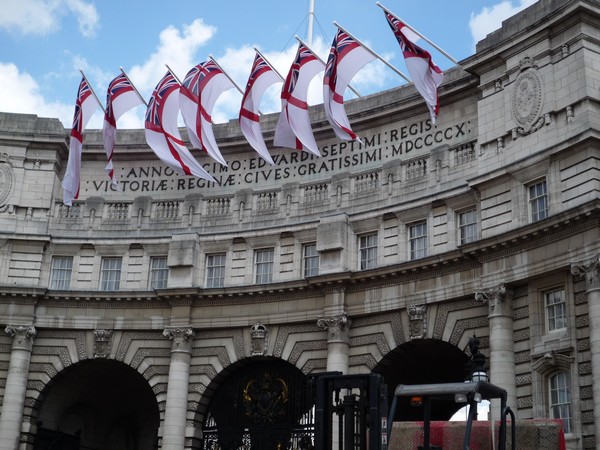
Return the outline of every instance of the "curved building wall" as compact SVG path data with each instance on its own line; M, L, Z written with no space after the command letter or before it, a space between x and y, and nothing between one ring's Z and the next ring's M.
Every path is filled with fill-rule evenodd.
M322 157L271 146L277 114L262 117L261 122L275 165L266 165L246 143L235 121L215 126L215 134L228 166L223 168L195 149L195 154L220 184L175 175L158 161L145 143L143 130L119 130L114 160L122 191L113 190L104 171L105 159L100 130L85 133L80 199L70 209L63 205L61 183L68 154L68 133L57 120L0 112L0 320L8 329L0 339L0 393L4 399L0 419L0 441L19 442L20 448L33 448L42 404L57 375L84 361L103 357L128 365L142 375L155 394L160 416L158 443L164 448L200 448L201 430L211 396L223 381L229 366L257 356L283 359L307 374L331 370L353 373L369 373L405 344L421 339L446 341L464 352L473 333L480 337L492 382L505 388L518 418L537 418L555 415L548 392L556 374L567 374L570 399L569 448L594 448L600 426L593 419L600 414L600 312L598 308L599 201L598 114L600 6L597 1L541 1L513 18L478 44L476 53L447 74L440 90L441 111L435 126L412 84L348 102L345 109L362 142L344 143L335 138L319 104L309 110ZM318 259L318 271L306 273L306 266Z

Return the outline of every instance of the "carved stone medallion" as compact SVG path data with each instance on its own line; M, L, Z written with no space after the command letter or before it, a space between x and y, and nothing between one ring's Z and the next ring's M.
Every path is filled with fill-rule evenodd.
M4 157L0 157L0 211L4 211L7 207L6 203L11 195L14 185L15 179L12 167L8 161L8 158Z
M522 128L521 132L525 134L531 133L539 121L540 121L543 103L543 99L542 78L538 71L528 59L522 65L522 70L517 77L514 84L512 92L512 109L514 118L518 125Z

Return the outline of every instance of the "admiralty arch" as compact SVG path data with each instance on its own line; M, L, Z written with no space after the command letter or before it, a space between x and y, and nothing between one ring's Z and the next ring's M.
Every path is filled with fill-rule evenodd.
M56 441L65 449L167 449L310 448L311 378L322 372L382 375L391 393L397 384L462 381L469 357L468 338L478 336L491 382L507 390L509 403L519 419L562 418L568 449L600 449L600 386L600 2L595 0L542 0L512 18L478 44L473 55L448 72L439 91L441 110L435 125L413 84L346 102L346 109L354 130L363 138L362 144L338 141L330 128L320 104L310 108L311 123L323 157L271 146L278 114L261 117L263 131L275 164L269 166L246 143L235 120L214 128L227 168L194 153L219 184L177 175L159 162L146 144L143 130L119 130L115 162L123 191L114 191L104 173L105 157L100 129L85 131L80 198L70 207L63 206L61 183L68 155L69 132L57 119L0 112L0 345L0 449L48 449ZM459 407L452 405L432 411L437 420L447 420ZM396 420L413 420L409 407L400 407Z

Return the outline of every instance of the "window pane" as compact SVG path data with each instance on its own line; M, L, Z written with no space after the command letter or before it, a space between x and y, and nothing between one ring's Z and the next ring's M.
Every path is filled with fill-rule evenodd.
M477 215L476 210L472 210L461 213L459 216L460 242L462 244L470 243L477 239Z
M565 293L563 289L552 291L544 294L545 302L547 325L547 331L552 331L566 328L567 324Z
M571 433L570 392L570 378L568 372L564 371L553 375L550 379L550 410L552 418L562 419L565 433Z
M215 254L213 255L207 255L206 288L215 288L224 286L225 266L226 254Z
M112 257L110 258L103 258L102 262L100 284L100 290L109 291L114 291L120 289L120 281L122 258L118 257Z
M529 186L529 200L531 215L531 219L533 222L544 219L548 216L547 191L546 181L544 180L540 182Z
M423 258L423 257L427 256L427 226L426 222L422 222L409 227L410 251L410 258L413 259Z
M319 255L316 249L316 244L307 244L303 246L304 270L304 277L314 276L318 275L319 265Z
M150 280L150 287L153 289L162 289L167 287L168 277L168 273L167 258L168 257L164 256L159 257L151 257Z
M378 255L377 253L378 237L377 232L373 234L365 235L359 237L360 259L360 270L365 270L375 268L377 267L377 259Z
M274 249L265 249L263 250L257 250L255 254L255 262L256 284L272 283L273 269Z
M70 284L72 272L73 257L53 257L52 262L52 266L50 282L50 289L62 290L66 290L70 289Z

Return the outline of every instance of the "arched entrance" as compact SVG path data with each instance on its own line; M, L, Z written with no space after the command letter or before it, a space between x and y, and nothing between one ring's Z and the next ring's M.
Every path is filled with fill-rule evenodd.
M382 375L388 388L388 404L391 405L392 400L396 386L400 384L422 384L456 382L465 381L465 367L469 360L468 356L458 348L453 345L441 340L431 339L417 339L404 343L386 355L376 366L373 371ZM423 420L423 415L422 407L412 406L409 398L399 398L395 421L402 421ZM431 420L449 420L456 411L464 405L451 402L433 402L431 413Z
M96 359L82 362L67 368L55 377L44 390L38 401L37 429L34 450L70 450L83 449L106 450L132 450L157 448L157 434L160 420L158 407L154 393L144 378L138 372L124 364L113 360Z
M207 407L203 427L203 450L237 450L242 447L249 450L308 449L312 445L314 397L307 377L296 367L282 360L261 357L244 360L231 367L215 381L218 383Z

